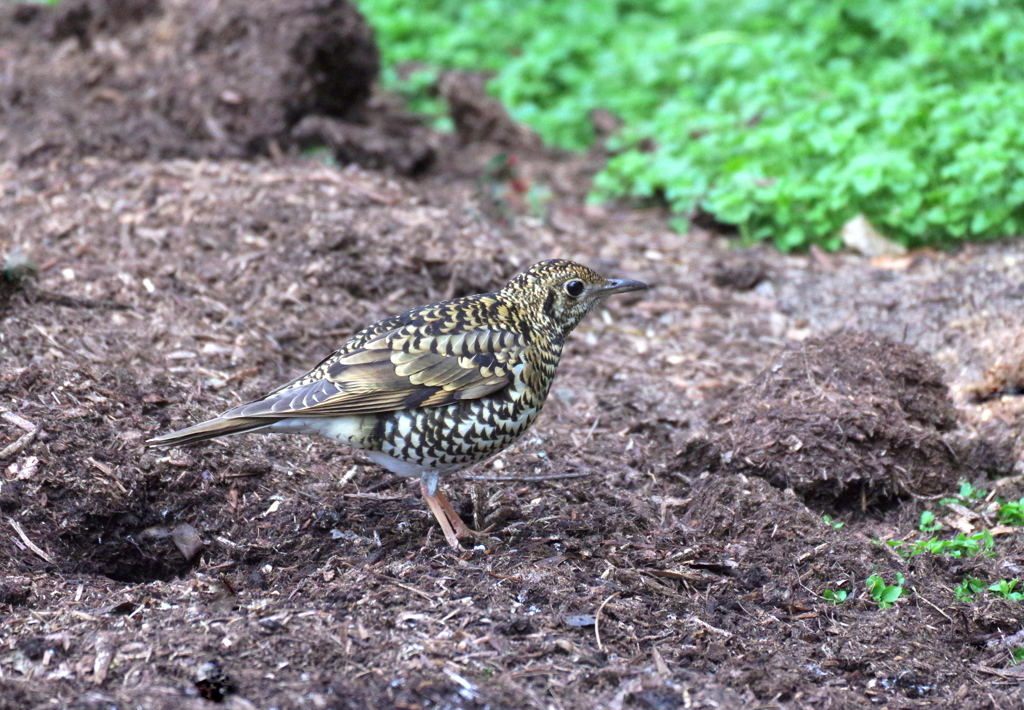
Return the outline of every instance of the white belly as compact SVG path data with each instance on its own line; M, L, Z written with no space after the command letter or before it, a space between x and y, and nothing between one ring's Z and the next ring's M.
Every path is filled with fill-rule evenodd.
M280 420L262 431L286 433L297 433L322 436L356 448L362 448L367 432L367 421L365 417L359 416L346 416L329 418L307 418L297 417Z
M405 477L419 477L426 473L444 474L460 470L472 465L472 463L465 463L441 465L431 468L415 463L403 461L381 451L366 450L366 454L377 464L394 474Z

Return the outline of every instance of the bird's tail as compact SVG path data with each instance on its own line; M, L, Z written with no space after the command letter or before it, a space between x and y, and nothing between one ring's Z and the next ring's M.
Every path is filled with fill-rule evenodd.
M219 417L146 441L147 446L159 448L190 444L215 438L258 430L274 425L277 420L264 417Z

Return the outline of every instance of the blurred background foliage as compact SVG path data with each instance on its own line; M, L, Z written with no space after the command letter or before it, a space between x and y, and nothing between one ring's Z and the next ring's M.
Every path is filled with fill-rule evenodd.
M840 227L860 212L886 235L908 246L941 245L962 239L983 239L1024 233L1024 3L1000 0L671 0L357 0L376 29L387 66L385 83L405 93L415 109L442 114L429 89L441 69L452 68L493 72L487 89L552 145L582 151L595 140L589 111L602 107L625 121L622 130L607 142L612 156L595 181L594 200L623 197L664 199L681 216L701 210L738 227L746 240L773 240L782 250L810 245L838 248Z

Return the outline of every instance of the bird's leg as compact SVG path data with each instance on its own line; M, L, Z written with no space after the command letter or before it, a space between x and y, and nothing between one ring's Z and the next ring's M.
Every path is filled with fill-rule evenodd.
M442 499L447 505L447 501L439 491L436 491L432 494L428 492L428 487L425 483L421 481L421 491L424 499L440 526L449 545L455 549L462 549L457 534L449 520L445 505L441 504ZM455 519L462 523L461 519L456 514ZM451 510L450 503L446 507Z
M451 522L454 528L456 536L460 538L471 537L482 537L487 535L490 530L478 531L468 527L454 509L448 500L441 491L437 491L435 495L439 503Z
M437 479L436 474L427 474L421 478L421 491L425 501L439 524L449 545L455 549L462 549L458 539L468 537L478 537L487 534L471 529L465 524L442 492L437 489Z

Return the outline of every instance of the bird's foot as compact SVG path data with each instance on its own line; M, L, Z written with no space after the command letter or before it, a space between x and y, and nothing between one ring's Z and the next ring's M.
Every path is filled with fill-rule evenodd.
M424 499L444 533L446 540L453 549L462 550L462 546L459 541L460 538L476 538L486 536L494 528L492 526L482 531L475 530L467 526L441 491L435 490L433 494L428 493L426 485L421 484L421 489Z

